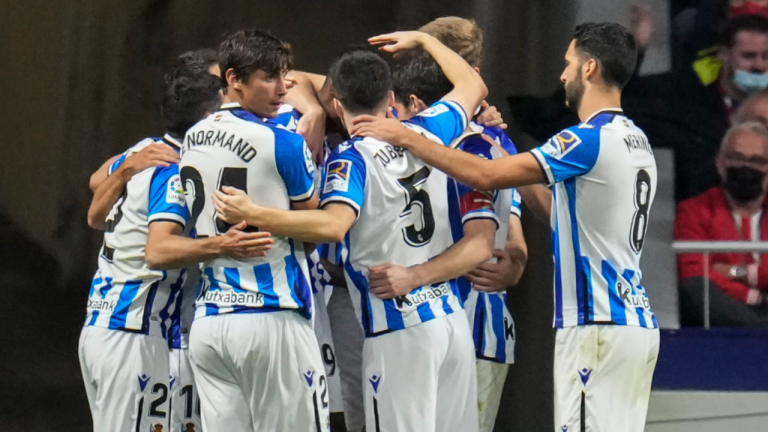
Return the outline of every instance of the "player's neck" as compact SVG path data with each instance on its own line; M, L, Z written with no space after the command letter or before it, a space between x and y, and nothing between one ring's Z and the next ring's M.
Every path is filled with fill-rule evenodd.
M349 134L353 127L353 119L360 115L364 115L359 113L355 114L356 113L351 113L347 110L343 110L343 120L345 129ZM387 117L386 113L386 109L370 113L365 113L365 115L369 115L376 117L385 118Z
M582 122L587 120L598 111L614 108L621 108L621 93L616 89L612 89L604 91L594 89L591 93L585 93L578 110L578 116Z

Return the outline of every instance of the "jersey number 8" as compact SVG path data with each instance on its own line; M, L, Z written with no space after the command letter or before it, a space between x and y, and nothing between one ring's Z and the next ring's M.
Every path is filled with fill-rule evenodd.
M635 253L640 253L643 246L648 223L648 219L650 207L651 189L651 178L649 174L646 170L640 170L637 174L634 191L634 203L636 210L633 216L633 220L630 235L630 244Z

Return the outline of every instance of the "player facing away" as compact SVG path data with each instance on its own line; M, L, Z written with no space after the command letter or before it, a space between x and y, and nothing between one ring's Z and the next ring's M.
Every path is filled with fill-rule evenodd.
M86 321L79 341L79 357L95 431L168 429L169 363L167 333L173 302L184 281L184 267L200 260L226 253L246 253L250 247L258 249L263 235L242 233L236 230L219 239L193 240L176 235L158 243L170 252L157 251L152 239L154 230L171 227L179 235L188 220L177 164L150 163L140 171L135 170L147 161L140 156L143 149L158 141L177 152L180 147L178 140L186 130L219 103L219 85L215 77L204 75L180 76L167 83L163 103L163 114L168 133L161 139L144 139L112 164L109 177L99 186L93 200L92 211L102 213L100 207L112 205L104 224L104 243L98 260L99 266L90 289ZM180 252L191 257L186 261L175 259ZM255 250L251 254L264 255L263 250ZM111 198L117 190L117 198Z
M455 204L450 207L452 233L456 242L466 239L467 221L477 218L492 218L497 220L494 258L458 281L474 340L477 360L479 426L481 432L493 430L509 365L515 361L515 327L507 302L506 290L520 279L527 260L527 250L520 220L520 196L515 189L485 192L476 191L448 178L448 198ZM419 61L412 62L394 72L396 108L406 116L428 105L450 89L450 85L431 59L422 57ZM479 73L482 59L482 32L474 21L456 17L442 17L422 26L420 30L432 35L459 54ZM489 159L494 159L506 154L498 150L499 145L507 154L517 154L516 148L500 126L481 125L472 120L469 131L454 148Z
M636 67L636 47L631 35L620 25L609 23L588 23L578 26L565 57L567 66L561 77L566 89L567 105L577 111L582 123L559 133L542 146L529 152L490 161L435 145L391 120L368 117L358 117L353 133L387 140L407 148L426 161L460 181L482 190L539 183L555 184L551 212L552 239L555 264L554 282L556 342L554 373L556 430L604 430L643 431L651 385L659 347L658 325L641 282L640 259L650 210L656 189L656 165L648 139L620 110L621 91Z
M305 431L328 430L327 382L312 325L312 303L303 244L292 239L276 237L272 248L264 259L214 259L204 263L201 289L190 336L190 356L201 399L203 429L210 431ZM186 135L181 161L181 174L197 235L216 238L231 226L216 218L210 196L218 188L233 186L246 191L258 203L283 209L315 208L319 201L314 191L312 159L303 138L263 119L275 117L287 91L283 79L290 65L290 50L283 42L267 33L255 30L233 32L218 48L223 81L227 86L225 104L216 112L190 129Z
M309 241L344 241L342 256L347 281L357 314L366 334L363 361L366 431L477 431L476 386L473 349L468 323L463 313L455 279L491 257L492 238L484 250L470 256L448 246L452 243L447 218L447 196L445 189L431 190L429 184L431 168L411 154L379 140L354 138L336 148L328 160L322 195L322 211L289 212L257 207L241 192L231 189L216 193L215 202L221 217L231 222L245 219L249 224L258 223L279 235L290 235ZM443 99L407 122L408 126L443 145L450 143L467 128L466 112L473 112L488 92L481 78L456 54L428 35L418 32L401 32L370 39L391 52L421 47L433 56L455 87ZM384 117L392 98L389 68L379 56L365 49L344 54L333 66L331 76L337 110L348 129L354 116L363 113ZM373 274L392 268L402 269L401 276L414 281L415 290L397 293Z

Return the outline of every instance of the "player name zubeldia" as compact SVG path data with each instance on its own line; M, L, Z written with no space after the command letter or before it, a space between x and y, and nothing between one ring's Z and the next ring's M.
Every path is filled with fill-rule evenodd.
M374 159L378 160L381 163L385 166L392 160L396 158L402 157L406 150L400 147L390 145L386 145L385 147L374 155Z
M191 133L186 136L184 147L184 152L195 146L218 146L229 150L236 154L246 163L251 161L256 156L257 152L249 143L238 137L225 131L201 130L195 133Z

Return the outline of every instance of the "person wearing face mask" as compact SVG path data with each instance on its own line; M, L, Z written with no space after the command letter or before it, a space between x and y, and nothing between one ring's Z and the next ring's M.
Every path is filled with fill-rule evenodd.
M768 130L759 122L746 122L733 127L725 134L715 165L723 184L679 204L675 224L674 239L682 241L768 241L768 199ZM755 253L712 253L709 258L711 326L738 327L768 327L768 255ZM678 260L681 322L683 326L701 326L703 313L703 285L705 270L701 254L680 254Z

